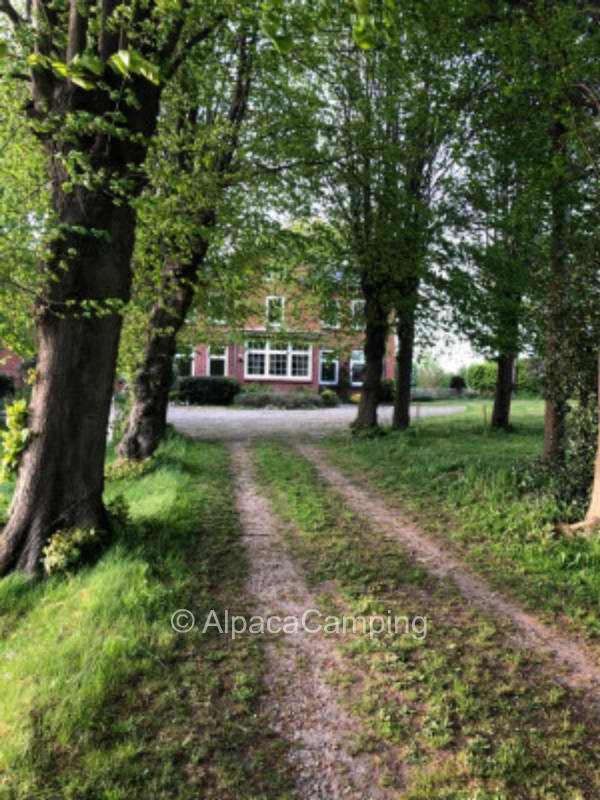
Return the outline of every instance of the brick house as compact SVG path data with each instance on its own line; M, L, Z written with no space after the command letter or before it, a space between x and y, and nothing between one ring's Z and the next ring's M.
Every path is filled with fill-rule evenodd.
M325 387L333 389L343 396L362 386L365 360L363 349L364 305L362 300L332 299L326 302L326 308L304 289L301 281L294 286L273 284L253 299L251 311L243 327L234 327L219 321L194 325L195 340L201 342L177 356L179 375L235 377L242 385L254 384L270 391L288 391L304 389L316 392ZM394 335L388 338L383 377L393 379L395 366Z

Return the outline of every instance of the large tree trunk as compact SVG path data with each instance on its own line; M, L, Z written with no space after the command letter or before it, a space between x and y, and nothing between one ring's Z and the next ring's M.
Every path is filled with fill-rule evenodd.
M191 264L184 265L170 261L165 266L165 272L159 298L151 310L148 326L147 340L142 362L135 377L133 388L133 403L123 438L117 450L120 456L140 461L152 455L165 435L169 397L173 376L173 359L175 354L177 336L184 323L194 296L194 286L197 280L197 272L203 261L208 248L208 241L202 240L199 244ZM205 218L204 227L210 222Z
M510 430L510 411L513 383L514 357L507 355L499 355L497 361L497 376L494 403L491 422L491 427L497 429Z
M34 435L22 458L8 521L0 540L0 577L15 568L32 573L41 569L42 550L51 535L59 529L106 528L107 521L102 499L106 437L121 325L121 308L129 299L135 218L131 202L144 184L139 169L147 153L147 137L154 133L161 89L142 78L133 78L130 84L140 103L140 109L121 103L125 120L123 136L93 132L82 133L79 141L63 140L53 129L39 134L46 152L51 184L51 204L60 234L49 240L41 267L45 280L36 302L36 325L39 342L39 354L29 413L29 426ZM33 116L76 114L88 109L100 119L113 102L102 89L87 92L63 81L58 85L46 72L35 79ZM80 150L89 161L90 173L102 180L91 188L82 185L63 166L74 151ZM120 197L116 188L122 180L128 181L128 194Z
M398 348L396 356L396 377L394 397L394 405L392 427L398 430L406 430L410 424L411 383L415 328L414 323L414 304L409 307L397 310L397 328Z
M543 455L547 463L562 463L565 457L568 390L565 379L563 348L565 317L566 312L565 305L568 278L567 271L566 244L568 208L566 193L567 189L564 169L557 165L552 187L552 218L549 289L548 296L548 316L545 352L545 409ZM564 160L564 127L558 122L553 132L553 149L559 163Z
M356 418L352 424L353 431L358 431L376 427L378 423L377 412L381 390L381 384L388 329L388 311L375 295L366 298L365 310L366 314L365 350L365 372L360 401Z
M29 417L33 438L23 456L8 521L2 536L0 550L0 576L15 568L33 572L39 569L42 550L49 537L58 529L106 527L106 517L102 501L104 463L107 427L122 317L117 310L103 316L81 314L82 301L114 299L127 300L130 282L130 260L133 243L134 214L128 206L115 207L110 200L81 191L77 193L78 214L85 206L86 222L109 233L110 241L99 248L97 238L73 234L54 245L54 263L66 256L69 249L77 253L60 280L52 285L39 310L37 326L40 347Z

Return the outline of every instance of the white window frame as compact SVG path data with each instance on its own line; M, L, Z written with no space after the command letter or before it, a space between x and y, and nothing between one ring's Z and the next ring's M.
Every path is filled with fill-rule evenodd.
M337 357L329 359L324 356L336 352L332 350L320 350L319 367L319 384L325 386L337 385L339 382L339 360ZM331 381L326 381L322 380L322 373L321 371L323 363L335 365L335 379Z
M349 364L349 369L351 386L356 387L360 387L363 385L364 381L357 382L352 380L353 364L366 364L366 359L364 351L360 351L356 350L351 352ZM360 360L353 357L355 352L362 352L362 357Z
M307 343L305 347L299 349L294 346L294 342L287 342L286 348L279 346L272 346L271 340L265 339L264 348L250 347L251 340L247 340L244 345L244 380L312 382L313 377L313 346ZM286 375L269 375L270 357L271 353L283 353L287 354ZM264 355L264 369L262 374L248 373L248 356L252 353L259 353ZM292 375L292 355L308 356L308 370L306 375Z
M364 311L366 303L364 299L356 299L351 301L351 327L356 330L362 330L365 326ZM356 309L359 304L362 308L362 317L359 321L358 317L358 313Z
M281 327L283 324L285 317L285 297L281 295L268 295L265 300L266 314L266 320L267 326L274 328ZM281 301L281 320L277 322L270 321L270 301L275 300Z
M211 376L210 367L211 358L224 362L224 370L223 375L224 377L228 376L228 346L224 344L223 348L224 352L223 356L211 356L211 350L210 346L207 347L206 360L206 376L209 377Z

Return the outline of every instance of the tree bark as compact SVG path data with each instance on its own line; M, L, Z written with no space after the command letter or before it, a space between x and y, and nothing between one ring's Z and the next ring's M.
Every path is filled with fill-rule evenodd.
M39 354L28 419L33 438L22 457L8 520L0 540L0 577L15 569L33 573L40 570L43 547L58 529L105 528L108 522L102 500L106 435L121 326L122 307L129 299L135 220L132 202L145 183L140 168L146 156L148 139L155 131L161 89L140 76L132 76L128 86L138 99L134 105L119 99L122 129L105 133L89 124L90 118L101 120L114 110L115 100L103 86L86 91L42 66L32 68L32 101L27 110L35 121L47 123L35 129L47 156L55 234L47 244L41 266L44 283L38 294L35 309ZM73 11L65 53L77 54L85 42L86 22ZM95 181L81 182L64 167L74 154L82 157ZM41 54L54 53L55 44L52 32L38 36L36 47ZM70 116L79 120L79 133L62 136L60 121ZM106 80L116 92L121 88L121 79L108 71Z
M375 294L365 298L366 303L365 361L365 374L357 416L352 425L353 431L358 431L378 427L377 412L379 401L388 327L388 311Z
M100 248L96 238L80 234L70 234L53 245L53 263L66 262L69 266L40 303L37 321L39 353L28 424L34 436L22 459L8 521L2 536L0 550L0 576L16 568L31 573L39 569L42 550L51 534L59 529L82 528L105 528L107 523L102 497L106 435L122 316L117 310L106 314L85 316L80 305L81 301L114 299L127 300L130 281L130 258L133 245L134 213L129 206L116 207L106 198L80 191L73 205L79 215L85 207L85 220L79 221L105 230L110 240ZM78 253L68 261L67 250ZM64 212L63 219L72 219L73 214Z
M500 354L497 360L497 376L494 403L491 422L491 427L495 429L502 429L508 431L510 428L510 413L511 399L513 387L513 371L515 358L512 356Z
M556 173L552 182L552 219L550 261L550 274L548 298L548 325L545 350L545 409L543 455L547 463L563 463L565 458L568 389L565 384L562 345L564 336L565 304L568 277L567 273L566 244L568 207L566 195L566 180L564 170L564 125L557 123L553 132L553 150L557 158Z
M396 356L396 378L394 396L394 405L392 427L397 430L406 430L410 424L411 381L415 331L414 318L415 314L413 304L408 308L397 310L397 327L398 349Z

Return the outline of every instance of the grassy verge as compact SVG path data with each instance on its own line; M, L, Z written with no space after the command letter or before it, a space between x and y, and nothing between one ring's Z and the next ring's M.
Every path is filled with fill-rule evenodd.
M272 498L278 513L289 522L289 544L319 596L323 613L384 614L428 617L427 638L389 634L372 637L349 634L341 638L345 667L334 676L352 709L365 720L366 730L355 748L381 752L394 747L398 761L406 765L403 779L397 784L393 775L382 772L382 782L397 787L401 800L581 800L600 795L599 725L586 717L582 700L576 693L563 691L539 669L544 662L508 645L500 629L468 609L452 587L440 585L406 558L397 544L374 535L361 519L344 508L337 494L321 485L312 467L293 450L275 444L261 446L257 453L260 480Z
M543 428L543 409L541 401L515 401L513 411L514 431L508 434L501 432L484 433L482 405L470 403L467 413L453 417L422 419L417 429L372 439L353 440L350 436L339 437L327 443L328 456L341 468L366 480L388 503L414 515L425 528L458 546L467 562L497 587L508 589L532 608L546 613L548 618L562 617L561 624L569 625L593 639L600 637L600 542L596 539L567 538L556 531L556 521L564 519L565 511L532 472L535 466L522 471L519 465L541 453Z
M38 797L50 800L123 800L138 796L145 798L204 798L212 800L286 797L287 776L281 763L282 743L268 731L257 713L256 696L264 666L258 642L251 637L225 641L215 633L175 634L170 625L171 614L178 608L192 609L197 620L210 609L240 608L246 567L236 515L231 506L232 489L227 452L217 445L200 445L176 436L162 446L144 474L109 481L107 498L123 495L130 509L130 521L98 563L71 576L34 583L16 575L0 582L0 626L4 635L0 650L0 797L15 800Z

